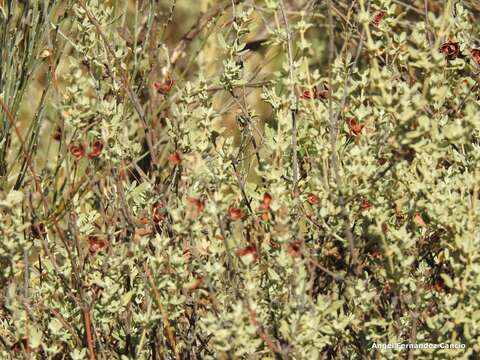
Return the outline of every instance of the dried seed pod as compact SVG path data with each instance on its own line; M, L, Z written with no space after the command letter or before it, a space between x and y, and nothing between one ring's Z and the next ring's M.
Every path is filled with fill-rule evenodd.
M311 193L307 195L307 202L311 205L315 205L319 204L319 198L315 194Z
M88 155L89 159L92 159L98 157L101 153L103 149L104 145L103 141L99 140L97 140L93 143L91 152Z
M476 63L476 64L480 66L480 49L476 48L473 48L469 49L469 50L472 57Z
M56 126L53 132L53 134L52 136L54 140L59 141L62 139L62 130L60 126Z
M31 229L31 234L33 238L38 239L44 239L47 233L46 230L45 226L43 222L39 222L41 223L36 223L32 224Z
M85 148L83 144L80 144L76 145L71 145L70 148L70 153L75 157L78 159L82 158L85 154Z
M158 224L160 222L164 219L163 206L159 203L158 203L154 205L152 209L152 220L153 222Z
M256 261L258 258L258 253L257 249L255 245L250 245L248 246L237 250L236 254L240 257L249 256L253 258L253 261Z
M174 165L179 165L182 161L182 157L180 153L176 151L172 153L168 156L168 159L171 165L176 166Z
M349 128L350 134L350 135L354 137L358 137L361 133L364 127L364 125L360 124L357 120L357 119L353 117L346 120Z
M378 27L380 24L382 20L386 15L387 13L384 11L379 11L373 16L372 21L373 24Z
M288 253L293 257L297 257L301 255L301 241L299 240L293 240L295 241L291 241L288 246Z
M108 242L107 241L103 239L99 239L97 236L93 235L89 235L87 241L90 254L93 255L99 251L103 250L108 244Z
M163 83L161 82L155 82L153 85L157 92L161 94L166 94L170 92L175 82L172 78L168 77L167 77L165 81Z
M451 40L449 40L443 44L440 48L440 52L444 54L445 55L447 59L452 60L458 57L458 56L460 52L460 47L458 42L455 42Z
M228 217L229 215L230 220L235 221L243 219L244 213L243 209L237 208L230 208L228 212Z
M189 200L190 202L196 210L196 211L201 212L203 211L205 207L205 202L198 198L190 198Z

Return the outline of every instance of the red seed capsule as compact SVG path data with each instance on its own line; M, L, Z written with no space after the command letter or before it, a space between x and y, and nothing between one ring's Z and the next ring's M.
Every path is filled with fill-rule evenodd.
M364 210L368 210L372 206L370 202L366 199L362 199L360 206L361 209Z
M311 205L317 205L319 202L319 198L315 194L311 193L307 195L307 202Z
M205 206L204 202L200 199L196 198L190 198L190 202L193 206L198 212L202 212L204 210Z
M255 245L250 245L246 247L238 250L237 250L236 254L241 257L248 256L254 257L253 258L254 262L256 259L257 261L258 255L257 249Z
M476 64L480 66L480 49L474 48L472 48L469 50L472 57L476 63Z
M347 120L348 126L350 131L350 135L354 137L355 137L359 136L362 131L362 130L364 127L364 125L361 125L356 119L352 117Z
M315 85L311 90L309 89L305 89L303 92L301 97L304 99L309 100L311 100L317 98L317 88Z
M62 139L62 131L60 127L61 126L56 126L52 136L54 140L59 141Z
M33 350L29 347L28 339L24 338L22 339L21 339L12 345L10 349L11 353L16 355L22 353L22 352L29 353Z
M161 204L156 204L152 209L152 221L156 223L157 223L161 222L164 218L163 209L162 211L163 207Z
M330 94L329 89L325 86L324 85L324 90L319 91L316 98L324 100L328 99L328 98Z
M272 202L272 197L269 193L265 193L263 196L262 204L260 206L261 209L264 210L268 210L270 208L271 200Z
M92 150L88 155L89 158L92 159L99 156L103 149L104 145L104 144L101 140L97 140L93 143L92 148Z
M372 21L373 24L378 27L380 24L382 19L385 17L386 13L385 11L379 11L373 16Z
M447 58L447 59L452 60L458 57L458 56L460 52L460 47L458 42L455 42L451 40L449 40L443 44L440 48L440 52L444 54Z
M297 257L301 255L301 241L299 240L293 240L295 241L291 241L288 246L288 253L293 257Z
M427 226L424 220L419 213L416 213L414 217L414 221L417 225L421 227L425 227Z
M89 237L88 235L88 240L89 252L93 255L97 252L103 250L107 245L108 244L106 240L100 239L99 240L97 236L91 235Z
M319 91L317 87L315 86L310 89L308 88L304 90L301 96L301 98L305 99L306 100L320 99L325 100L329 97L329 88L324 85L323 84L324 90Z
M193 291L199 288L203 285L204 280L205 279L201 276L191 282L187 284L184 285L183 288L190 291Z
M238 208L230 208L228 212L228 217L229 215L230 220L235 221L240 220L242 219L244 215L244 211L242 209Z
M155 82L153 85L157 91L157 92L162 94L166 94L170 92L175 82L172 78L168 77L163 83L159 82Z
M71 145L70 147L70 151L72 155L78 159L82 158L85 154L85 148L83 144L78 144L80 145Z
M169 155L168 159L171 165L175 166L180 164L182 160L182 157L179 152L174 152Z
M40 222L41 223L32 224L31 229L31 233L33 238L38 239L44 239L47 233L45 227L44 223Z

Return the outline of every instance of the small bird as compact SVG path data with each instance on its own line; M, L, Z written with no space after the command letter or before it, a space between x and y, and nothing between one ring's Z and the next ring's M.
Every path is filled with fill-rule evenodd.
M246 43L244 48L242 49L243 51L248 50L253 52L261 50L263 45L267 42L268 39L264 38L263 39L253 40Z

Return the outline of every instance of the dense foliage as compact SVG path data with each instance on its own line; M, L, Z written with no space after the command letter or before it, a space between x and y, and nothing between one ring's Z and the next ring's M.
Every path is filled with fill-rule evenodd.
M479 5L477 1L311 0L144 0L132 1L66 0L0 1L0 358L42 359L414 359L476 359L480 357L480 77ZM376 343L432 343L465 344L464 349L376 349Z

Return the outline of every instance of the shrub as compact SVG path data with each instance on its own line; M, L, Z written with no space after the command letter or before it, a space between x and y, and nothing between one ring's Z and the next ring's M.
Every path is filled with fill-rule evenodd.
M2 358L76 359L242 359L445 358L476 359L480 353L480 316L479 93L478 4L454 2L376 0L304 2L282 0L173 2L84 0L16 2L0 1L0 106L0 286L0 353ZM462 344L462 349L431 348L384 350L377 345L391 343L430 344Z

